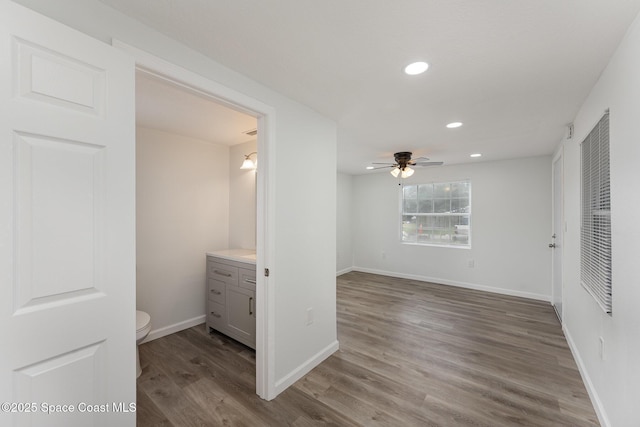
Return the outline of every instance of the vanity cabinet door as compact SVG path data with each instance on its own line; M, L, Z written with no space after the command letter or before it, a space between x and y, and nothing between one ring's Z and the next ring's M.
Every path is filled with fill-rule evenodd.
M255 292L243 288L227 286L226 292L227 302L227 328L229 335L248 346L255 349L256 322L255 311Z

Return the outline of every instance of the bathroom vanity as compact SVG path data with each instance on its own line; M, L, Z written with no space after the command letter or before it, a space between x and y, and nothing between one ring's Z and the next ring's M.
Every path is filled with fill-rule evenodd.
M255 251L242 249L230 249L207 253L207 307L206 326L208 331L212 328L254 349L256 340L256 317L255 313L256 277L256 268Z

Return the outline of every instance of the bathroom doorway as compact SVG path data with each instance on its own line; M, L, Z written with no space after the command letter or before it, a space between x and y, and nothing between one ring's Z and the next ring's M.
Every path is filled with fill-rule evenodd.
M267 264L271 246L268 236L267 193L268 170L274 156L268 156L272 128L273 112L271 108L221 85L161 60L135 48L114 41L115 46L132 53L136 60L137 70L137 80L155 96L165 90L178 97L194 98L196 102L203 102L208 105L202 109L211 108L226 118L221 121L236 121L236 127L230 133L241 133L239 142L227 146L216 144L214 149L203 148L214 159L219 153L221 159L226 159L226 166L219 162L211 167L210 180L226 174L229 183L236 167L239 174L243 156L255 151L259 154L260 169L253 171L254 192L249 196L253 199L255 212L246 215L254 217L250 227L233 225L239 216L231 212L230 196L231 186L224 190L224 184L216 189L219 198L212 194L213 202L205 197L198 198L218 209L210 222L227 222L230 228L243 229L244 237L239 238L246 243L249 234L253 235L257 257L256 267L261 273ZM256 392L261 398L269 399L273 394L273 385L266 380L271 377L268 360L272 343L265 339L270 326L269 317L270 298L266 277L259 273L257 279L256 304ZM160 166L156 165L155 176L167 175L162 165L185 162L172 152L171 129L155 130L145 125L141 117L137 133L144 155L159 161ZM162 336L204 322L204 277L205 255L203 250L201 261L202 285L202 318L186 316L182 320L160 328L152 338ZM153 266L163 265L163 261L145 255L139 257L138 270L150 275L143 279L153 284L158 275ZM140 228L155 226L160 228L167 217L148 207ZM184 182L171 179L180 176L172 171L162 184L173 188L171 194L189 193L190 189L183 186ZM146 191L138 185L138 201L161 200L163 196L162 188ZM145 293L144 298L159 307L168 302L152 288L139 289L138 294ZM165 122L171 121L166 116L186 114L180 108L180 101L158 109L158 115L165 114ZM144 234L151 237L151 241L146 243L147 248L152 247L160 254L167 247L154 239L154 232L145 229ZM219 246L237 239L223 233L213 245ZM158 99L144 101L141 97L137 104L149 101L151 109L158 107L164 102ZM188 136L190 146L207 145L196 137ZM221 213L220 205L228 205L226 216ZM195 170L184 168L184 175L194 174ZM193 226L188 220L181 218L184 227ZM191 159L200 160L197 153L190 153ZM193 168L205 173L201 164ZM173 236L181 227L174 224ZM153 188L147 176L146 188ZM155 143L164 145L161 150L154 147ZM174 297L170 304L181 304ZM214 121L210 114L204 120ZM219 249L212 246L209 250Z

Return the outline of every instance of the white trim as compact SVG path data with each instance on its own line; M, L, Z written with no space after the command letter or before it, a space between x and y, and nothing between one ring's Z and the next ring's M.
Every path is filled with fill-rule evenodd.
M342 275L350 272L353 271L353 267L349 267L342 270L340 270L336 272L336 276L340 276Z
M164 327L159 329L151 330L147 337L141 342L144 343L178 332L205 323L206 319L206 315L202 315L193 318Z
M339 350L339 342L336 340L317 353L276 383L275 387L276 395L282 392L292 385L334 353Z
M357 267L353 266L353 271L369 273L392 277L428 282L436 284L444 285L489 292L493 293L513 296L548 302L550 302L551 295L546 295L494 287L466 282L454 281L446 279L416 275L365 268Z
M552 166L551 171L552 177L551 182L552 228L552 234L556 233L561 233L561 244L560 248L561 254L560 273L561 281L560 285L561 291L560 299L561 313L557 314L557 309L554 307L561 324L564 324L565 293L564 284L564 266L565 226L564 203L564 194L565 190L564 175L565 166L564 163L564 146L562 143L552 159ZM554 230L555 224L556 207L555 204L555 165L558 160L560 162L561 174L560 178L561 196L560 217L561 215L561 230ZM553 306L555 287L555 255L554 251L558 249L556 246L551 252L551 303Z
M274 261L275 247L270 231L275 229L275 140L275 108L217 82L169 62L114 38L111 45L130 54L135 60L137 70L144 72L199 93L235 110L256 117L258 121L258 133L257 150L260 154L260 162L261 166L258 170L256 242L257 264L257 272L261 272ZM275 291L273 274L268 279L262 274L257 274L256 294L256 393L263 399L270 400L276 396L275 389Z
M604 407L598 395L596 388L592 382L575 344L567 328L563 325L562 329L571 352L576 363L584 384L596 413L600 424L603 427L611 427L611 424L607 415Z

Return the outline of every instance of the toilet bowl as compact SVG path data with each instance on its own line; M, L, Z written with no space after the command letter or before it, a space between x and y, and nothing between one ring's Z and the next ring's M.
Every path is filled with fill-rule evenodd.
M140 363L139 356L138 346L146 337L149 333L151 329L151 321L150 316L146 312L140 311L136 311L136 378L140 376L142 371Z

